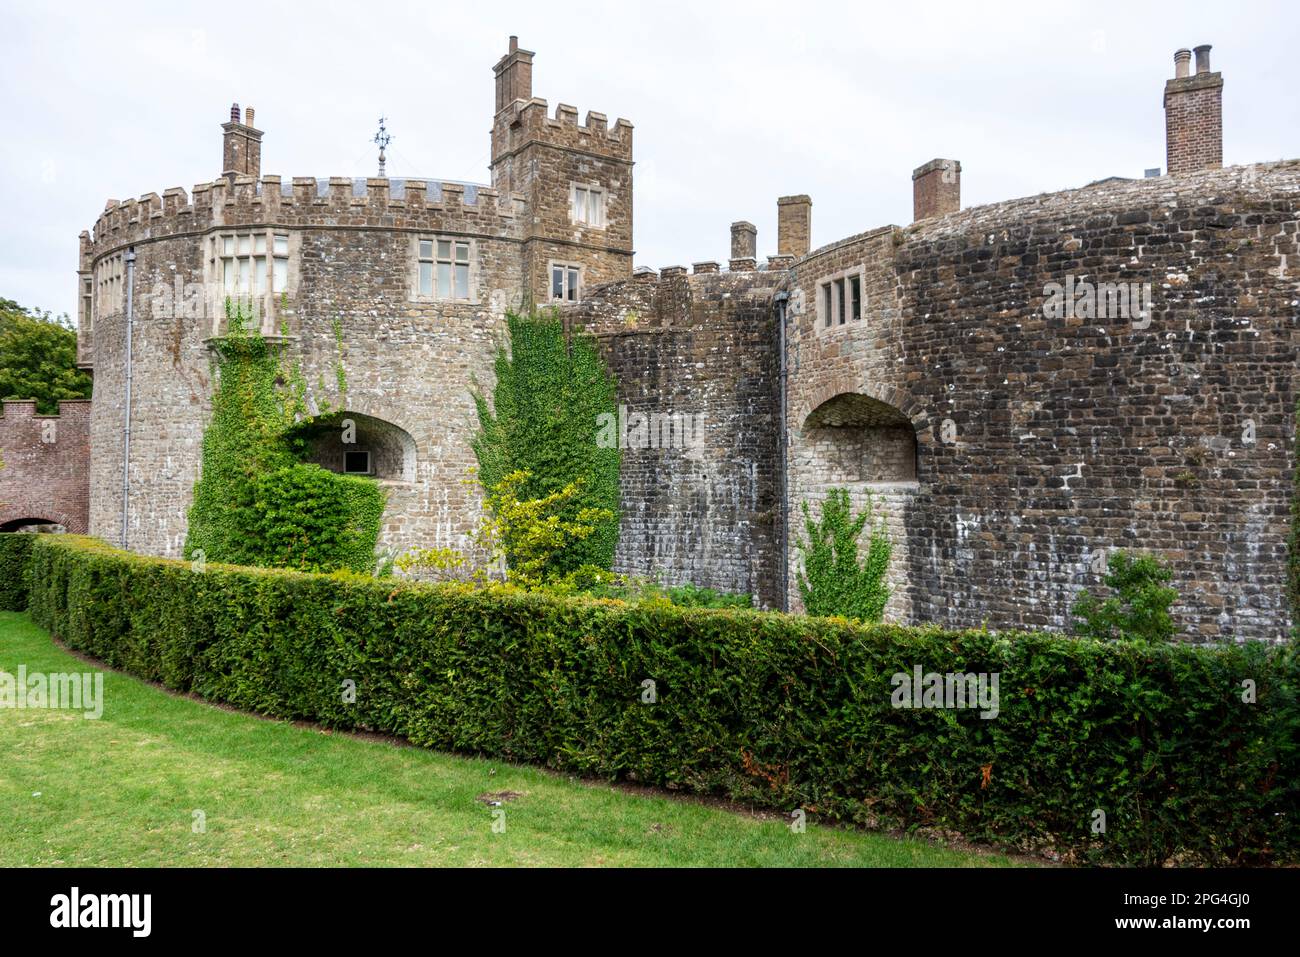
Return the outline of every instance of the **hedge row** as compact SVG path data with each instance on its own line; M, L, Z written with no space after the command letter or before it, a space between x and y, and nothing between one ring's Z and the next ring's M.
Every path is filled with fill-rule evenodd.
M630 779L872 826L945 829L1014 849L1053 848L1067 860L1135 864L1295 862L1300 841L1299 668L1294 648L1254 644L1218 648L1101 643L1053 636L875 626L770 613L557 599L535 594L211 565L200 574L185 563L128 555L88 539L40 535L30 553L31 616L70 646L147 679L268 715L395 733L426 747L542 764L578 773ZM1000 714L985 721L975 711L894 708L890 675L926 671L1000 674ZM1257 701L1243 702L1243 681L1255 682ZM0 548L7 561L22 561L21 550ZM355 682L355 703L345 701L344 683Z
M21 611L27 607L27 587L25 576L31 545L34 539L34 534L6 534L0 534L0 611Z

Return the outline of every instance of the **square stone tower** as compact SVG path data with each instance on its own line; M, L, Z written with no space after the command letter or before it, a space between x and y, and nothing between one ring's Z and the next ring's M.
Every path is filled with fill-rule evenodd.
M504 194L521 193L527 205L523 267L525 296L538 304L581 301L584 288L632 276L633 197L632 190L632 125L620 117L611 128L604 114L589 112L580 126L577 108L560 103L551 117L546 100L532 97L533 52L519 48L517 38L511 36L509 51L495 64L496 90L491 156L492 185Z

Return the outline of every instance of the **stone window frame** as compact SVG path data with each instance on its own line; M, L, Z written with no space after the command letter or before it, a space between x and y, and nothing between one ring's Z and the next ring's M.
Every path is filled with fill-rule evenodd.
M480 301L480 279L479 242L472 237L450 233L422 232L411 236L409 248L410 280L409 297L412 302L429 303L475 304ZM454 267L450 273L451 291L453 295L449 297L439 296L437 289L437 266L439 262L439 245L442 241L451 244L451 258L447 261L452 267L456 265L456 244L467 244L467 294L464 298L455 296L455 276ZM426 294L421 291L421 263L431 263L431 292ZM421 243L431 243L431 257L422 257Z
M84 333L92 333L94 326L93 315L94 311L95 283L93 273L82 273L80 277L79 304L79 330Z
M364 475L373 476L375 473L374 461L371 451L367 449L361 449L357 450L348 450L344 452L344 470L342 474L349 475ZM348 470L346 463L349 455L366 455L366 468L364 471Z
M582 302L582 291L586 283L585 274L585 266L579 263L560 260L549 260L547 268L547 302L561 304ZM555 297L553 293L554 285L554 272L558 268L563 270L562 287L561 297ZM578 285L576 291L570 286L571 274L577 272Z
M209 260L221 298L234 297L253 299L280 295L289 292L289 263L291 255L291 230L269 226L257 228L224 228L214 231L209 237ZM240 280L244 278L242 266L245 262L249 264L247 271L248 286L243 286ZM260 272L261 284L257 283L258 271L253 264L260 260L265 260ZM234 263L240 264L232 277L226 274ZM247 247L242 243L247 239Z
M100 258L95 265L95 279L94 314L102 317L120 312L124 302L124 257L122 252Z
M571 181L569 193L569 215L571 224L581 226L586 228L603 230L607 228L608 216L609 190L601 184L593 182ZM599 222L579 217L577 213L577 199L579 189L589 194L595 194L600 195ZM584 212L589 209L589 205L584 204Z
M276 334L278 305L281 297L294 297L299 283L302 234L296 229L274 225L255 225L213 227L202 240L204 281L213 336L219 335L226 312L225 304L228 299L249 305L254 315L260 316L262 334ZM225 277L226 260L249 260L250 290L227 289ZM259 258L265 258L265 287L259 292L251 287L252 262ZM255 236L265 236L264 253L256 252ZM248 253L241 253L238 240L242 237L249 237ZM276 262L283 262L283 281L277 281ZM226 255L226 239L234 239L234 253ZM276 241L280 239L285 241L282 248Z
M816 332L822 333L849 327L855 323L864 322L866 315L866 286L865 265L859 264L818 279L816 286L814 318ZM847 320L840 315L840 301L843 297L846 306L850 303L853 278L857 280L856 315L852 309ZM836 283L843 283L840 294L836 293Z

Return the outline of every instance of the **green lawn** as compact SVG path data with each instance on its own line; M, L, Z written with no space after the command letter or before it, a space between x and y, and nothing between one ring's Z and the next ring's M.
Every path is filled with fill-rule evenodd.
M1008 866L1008 858L939 848L926 843L810 824L804 833L793 833L780 818L761 819L682 800L636 795L500 762L456 757L251 717L166 693L125 675L105 673L103 718L93 721L71 711L0 709L0 866L510 865L753 866ZM0 671L55 673L89 671L22 615L0 612ZM495 833L489 795L508 791L518 794L504 803L504 831ZM207 829L196 834L194 811L202 811Z

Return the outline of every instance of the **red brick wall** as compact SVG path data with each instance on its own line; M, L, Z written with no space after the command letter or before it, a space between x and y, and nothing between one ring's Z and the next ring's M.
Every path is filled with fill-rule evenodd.
M89 438L90 400L62 401L59 416L36 415L35 401L3 401L3 414L0 418L0 452L5 466L0 471L0 526L23 519L36 519L63 525L71 533L85 534L88 530L90 442Z
M1222 78L1220 73L1207 73L1167 81L1165 96L1167 151L1167 169L1171 176L1207 169L1222 168L1223 151L1222 114Z

